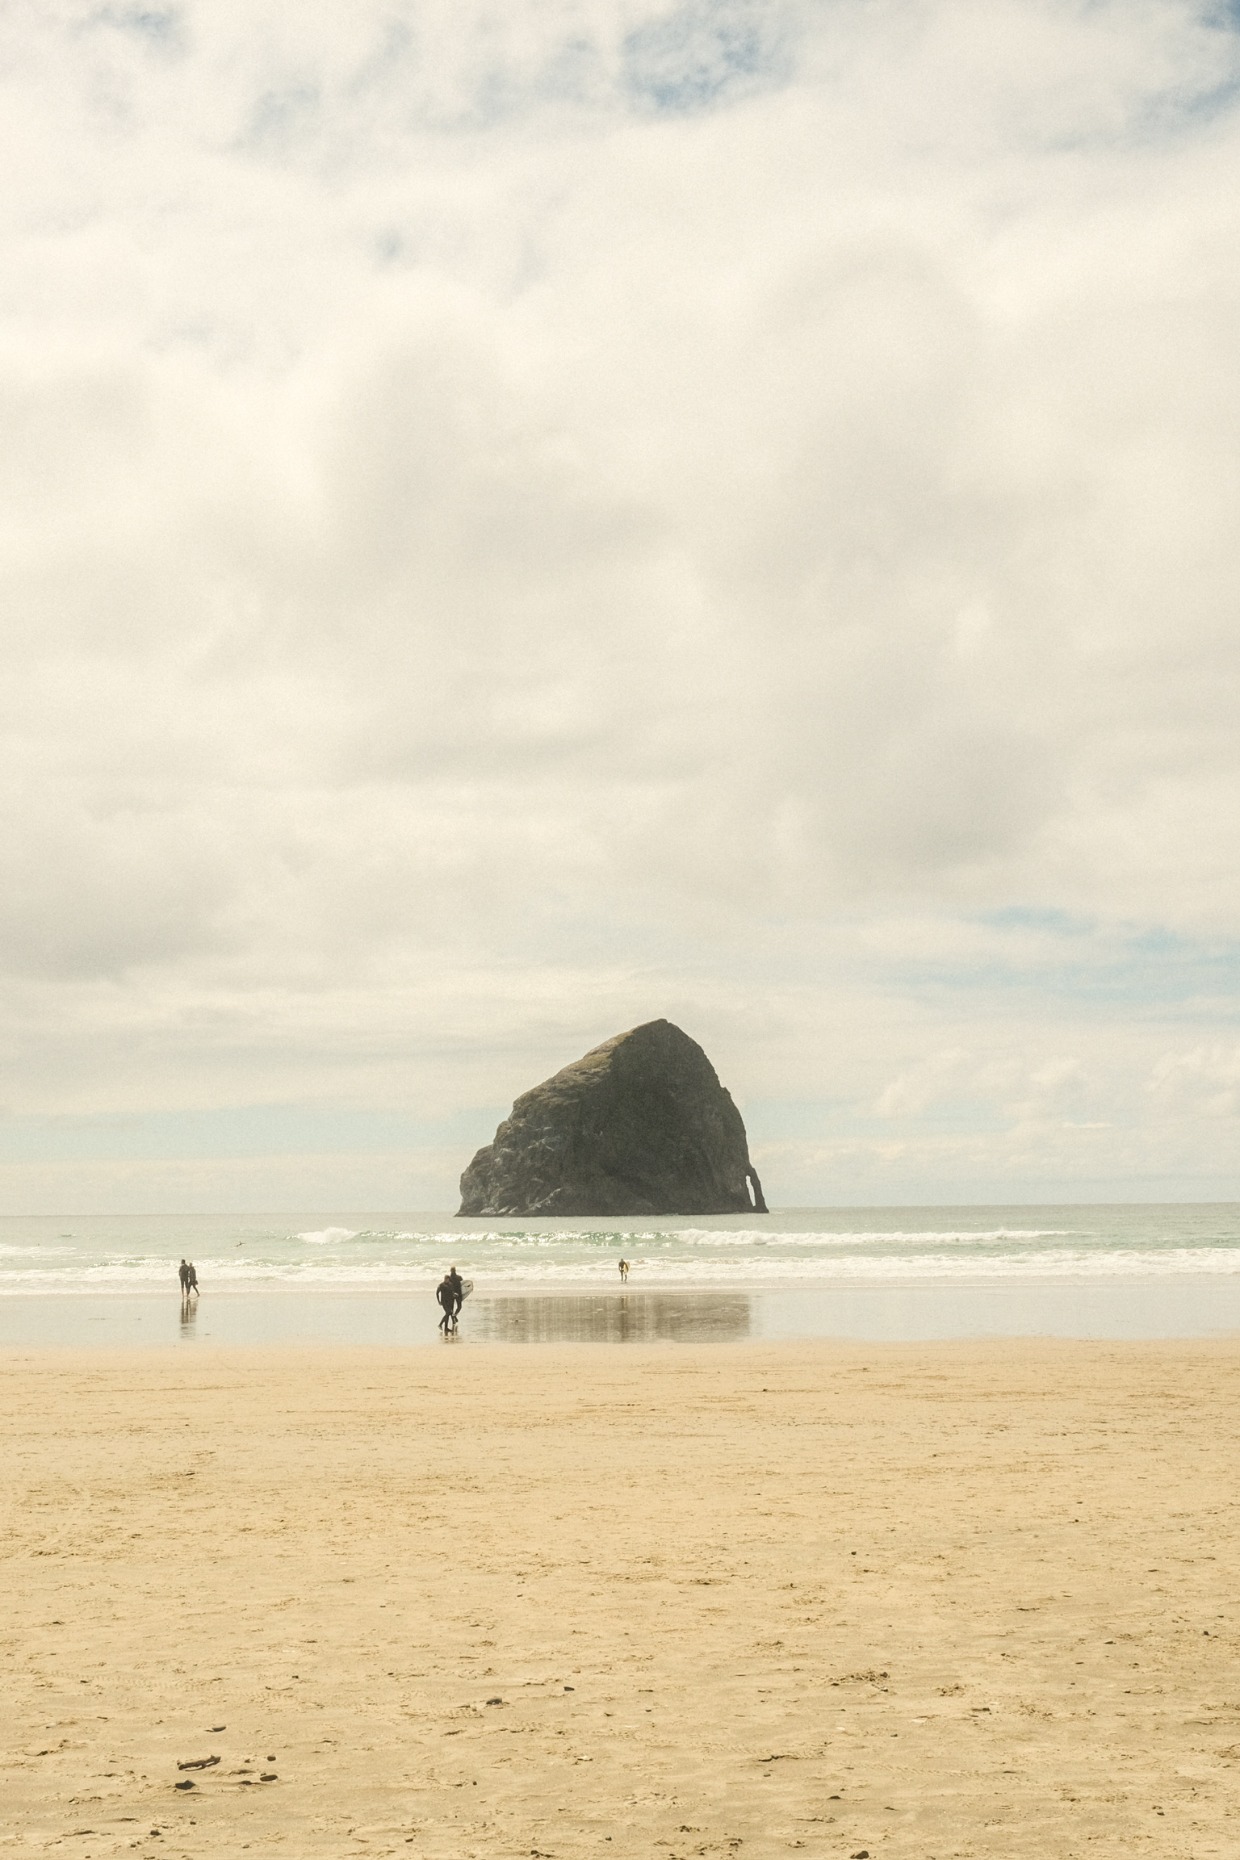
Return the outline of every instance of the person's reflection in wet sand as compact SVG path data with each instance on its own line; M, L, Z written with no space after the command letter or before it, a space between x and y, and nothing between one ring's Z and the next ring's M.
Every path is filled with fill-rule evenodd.
M182 1299L180 1317L180 1324L182 1333L192 1332L194 1328L197 1314L197 1301L186 1293Z
M751 1301L748 1295L722 1292L661 1294L626 1291L586 1295L515 1295L480 1298L472 1331L484 1341L556 1342L724 1341L752 1335Z

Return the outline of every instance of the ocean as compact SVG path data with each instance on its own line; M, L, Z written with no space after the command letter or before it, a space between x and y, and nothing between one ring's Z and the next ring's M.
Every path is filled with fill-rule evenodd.
M1240 1204L788 1209L762 1216L647 1220L461 1221L442 1213L0 1218L0 1346L195 1342L437 1344L435 1285L451 1261L475 1287L462 1315L458 1342L607 1341L814 1336L873 1339L1040 1335L1122 1337L1201 1336L1240 1331ZM202 1296L183 1313L176 1274L182 1255L196 1264ZM619 1284L620 1257L633 1265L627 1285Z

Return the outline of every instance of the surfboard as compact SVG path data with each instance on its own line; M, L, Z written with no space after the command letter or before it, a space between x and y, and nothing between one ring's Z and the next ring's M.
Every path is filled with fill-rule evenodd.
M462 1282L462 1294L461 1292L462 1303L469 1297L474 1289L474 1281L467 1279Z

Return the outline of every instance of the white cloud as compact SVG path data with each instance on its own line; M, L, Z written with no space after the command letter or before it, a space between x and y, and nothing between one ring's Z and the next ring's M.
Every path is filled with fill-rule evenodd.
M1154 1065L1149 1082L1149 1090L1158 1099L1172 1104L1185 1119L1240 1119L1240 1044L1215 1042L1164 1054Z
M1163 1051L1197 1051L1204 1017L1234 1016L1239 800L1236 509L1238 37L1221 14L1183 3L710 6L213 6L24 6L0 22L0 142L11 183L0 211L0 580L5 650L0 985L14 1108L50 1114L269 1102L493 1105L596 1037L658 1011L686 1019L742 1098L830 1105L824 1142L931 1146L898 1182L1078 1181L1084 1130L1121 1174L1134 1014ZM1143 1153L1184 1185L1218 1174L1159 1088L1142 1099ZM957 1068L964 1137L934 1126L941 1053ZM878 1103L925 1126L904 1138L843 1128Z

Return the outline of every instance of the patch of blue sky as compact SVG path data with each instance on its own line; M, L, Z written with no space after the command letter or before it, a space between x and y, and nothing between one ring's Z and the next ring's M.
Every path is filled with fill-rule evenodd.
M1128 141L1138 143L1157 142L1200 129L1230 114L1240 101L1240 67L1216 82L1200 89L1167 92L1155 96L1135 115ZM1232 34L1238 39L1232 60L1240 66L1240 35Z
M839 1097L798 1100L778 1099L746 1099L741 1107L750 1143L807 1140L821 1140L826 1132L835 1134L842 1118L848 1115L852 1107L852 1100Z
M744 0L693 0L632 31L622 43L623 84L639 107L664 115L682 115L701 111L757 89L778 87L791 77L795 34L791 16L778 5L753 5Z
M461 1167L480 1143L488 1140L508 1107L475 1109L431 1120L389 1112L325 1106L262 1105L144 1113L50 1116L0 1115L0 1162L149 1161L404 1152L443 1146L461 1150Z
M1097 923L1090 918L1055 907L1012 905L982 914L978 921L1000 930L1009 928L1044 932L1067 936L1087 936L1096 933Z
M338 93L329 83L291 81L264 91L249 111L243 142L271 151L294 145L333 114L340 97L365 108L368 98L387 95L408 119L448 132L490 130L545 108L626 109L648 116L694 114L788 82L794 74L802 11L789 0L683 0L629 32L613 51L598 37L576 30L546 44L532 64L507 55L503 46L483 38L474 46L475 60L445 94L440 94L423 45L408 21L388 22ZM149 16L111 8L98 18L117 25ZM165 16L172 32L180 16L151 9L151 32Z
M888 1142L911 1122L926 1134L1000 1134L1010 1126L1010 1118L1000 1103L968 1094L947 1094L903 1117L879 1116L866 1103L853 1100L747 1100L742 1108L749 1144L838 1141L853 1139Z
M1010 949L995 944L971 959L905 960L885 968L885 984L920 992L969 994L1035 992L1084 1006L1131 1011L1177 1009L1191 1017L1198 1014L1216 1021L1240 1021L1240 942L1196 940L1161 926L1105 926L1054 911L1015 908L979 919L991 931L1011 934Z
M1100 122L1085 118L1071 127L1057 126L1040 132L1029 123L1025 129L1044 151L1072 155L1104 148L1135 150L1173 144L1206 130L1240 106L1240 0L1201 0L1193 9L1206 37L1197 42L1200 49L1210 44L1208 34L1214 31L1213 56L1193 69L1183 68L1165 80L1131 95L1122 119L1107 117Z

